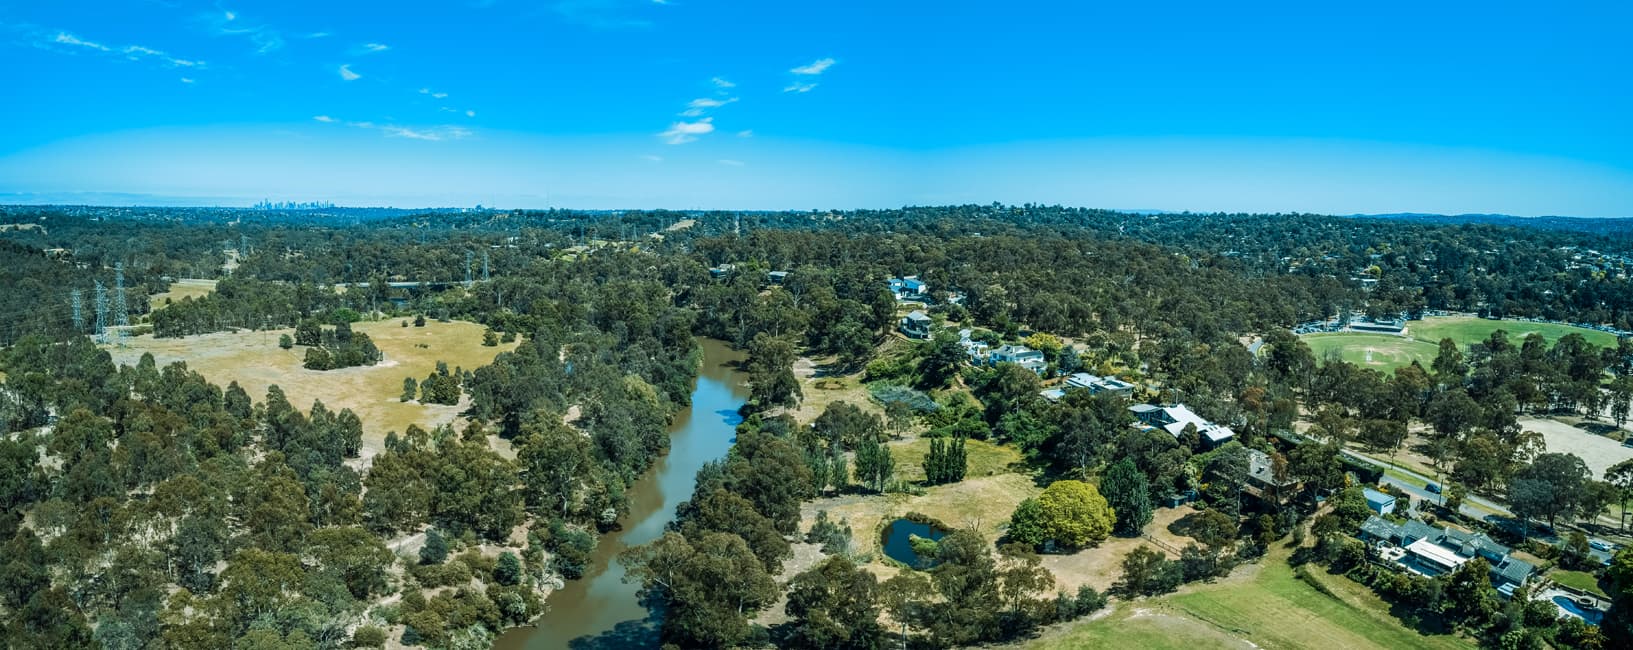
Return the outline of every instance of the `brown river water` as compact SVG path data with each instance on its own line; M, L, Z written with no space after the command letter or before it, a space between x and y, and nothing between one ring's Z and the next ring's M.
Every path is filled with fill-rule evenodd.
M618 648L657 648L657 620L637 601L638 584L624 582L625 570L616 560L618 552L659 538L667 524L674 519L676 506L692 495L697 471L708 461L724 458L734 440L735 428L741 419L737 411L747 399L746 375L731 366L743 356L716 339L698 339L703 351L703 363L691 397L691 406L678 412L671 426L671 450L628 490L632 508L619 529L600 538L585 576L552 593L546 600L546 612L533 622L534 626L507 629L495 640L495 650L594 650Z

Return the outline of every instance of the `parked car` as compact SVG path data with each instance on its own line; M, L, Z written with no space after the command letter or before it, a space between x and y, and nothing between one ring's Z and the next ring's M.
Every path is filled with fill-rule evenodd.
M1425 485L1425 491L1435 494L1442 494L1442 488L1440 484L1431 482Z
M1589 544L1591 548L1597 550L1605 552L1612 552L1616 549L1616 545L1607 541L1599 539L1590 539Z

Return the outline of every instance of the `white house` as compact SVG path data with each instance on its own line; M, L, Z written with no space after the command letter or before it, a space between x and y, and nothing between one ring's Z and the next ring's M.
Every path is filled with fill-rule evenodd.
M1134 388L1132 384L1111 376L1102 377L1081 372L1069 376L1066 380L1065 385L1066 389L1077 389L1088 390L1091 395L1107 392L1127 397L1131 395Z
M1011 344L992 350L987 357L989 365L996 365L1000 363L1014 363L1030 370L1037 374L1042 375L1047 367L1047 363L1042 352L1020 345Z

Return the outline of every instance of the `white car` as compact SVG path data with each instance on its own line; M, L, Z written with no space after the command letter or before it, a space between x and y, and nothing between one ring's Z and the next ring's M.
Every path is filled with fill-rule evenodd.
M1607 552L1611 552L1616 549L1616 545L1608 541L1597 539L1590 539L1589 543L1590 547L1596 550Z

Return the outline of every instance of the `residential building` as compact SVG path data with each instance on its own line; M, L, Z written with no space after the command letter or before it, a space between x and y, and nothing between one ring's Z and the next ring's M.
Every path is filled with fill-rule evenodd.
M789 271L771 271L767 273L768 283L774 285L780 285L784 283L789 275Z
M1256 449L1248 449L1249 469L1246 491L1262 499L1280 502L1298 491L1299 481L1285 476L1277 478L1273 459L1267 454Z
M1367 487L1364 491L1365 498L1368 504L1369 509L1380 515L1390 514L1394 511L1396 504L1396 498L1392 495Z
M1111 376L1099 376L1079 372L1066 378L1065 385L1067 389L1079 389L1088 390L1091 394L1110 393L1126 397L1131 396L1134 388L1132 384Z
M932 320L927 314L920 310L914 310L900 320L899 327L901 332L910 338L925 339L929 338Z
M1361 525L1357 537L1369 543L1398 568L1431 577L1450 572L1477 557L1485 559L1490 566L1490 577L1499 592L1506 596L1512 595L1515 588L1525 583L1535 572L1535 567L1528 562L1512 555L1511 549L1496 542L1484 534L1465 531L1448 526L1437 528L1414 518L1402 524L1396 524L1375 515Z
M990 349L989 345L985 342L972 339L972 330L966 328L959 331L960 343L972 365L984 365Z
M930 289L926 283L922 281L916 275L888 279L888 286L891 293L899 301L926 301L929 297Z
M993 350L987 356L988 364L995 366L1001 363L1013 363L1021 366L1041 376L1047 368L1047 363L1042 352L1022 345L1009 344Z
M1142 424L1165 431L1177 439L1188 425L1194 425L1202 440L1210 447L1215 447L1228 441L1234 437L1234 433L1229 427L1213 423L1199 416L1183 404L1165 405L1137 404L1128 408Z

